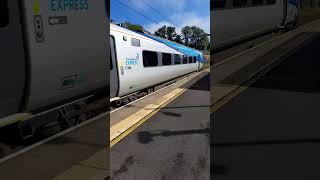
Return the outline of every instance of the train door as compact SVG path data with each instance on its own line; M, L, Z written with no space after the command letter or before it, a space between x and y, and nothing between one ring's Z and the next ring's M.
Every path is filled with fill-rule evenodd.
M103 89L108 86L107 65L108 54L106 50L109 42L105 41L108 27L106 20L108 18L105 9L105 1L93 0L64 1L50 0L20 0L23 10L23 18L25 33L25 43L28 48L28 60L30 71L30 85L28 89L28 101L25 106L25 111L39 111L69 102L90 95L95 95L98 90Z
M113 36L111 36L110 39L110 99L116 97L118 93L119 83L118 71L117 64L117 60L115 46L115 41Z
M0 0L0 49L1 53L0 68L0 81L1 85L0 92L0 118L10 115L19 111L21 106L24 94L25 78L25 64L26 66L24 55L23 40L22 29L20 21L19 0Z
M287 19L286 23L296 23L298 17L299 11L300 10L299 7L299 1L297 0L288 0L287 7Z
M282 10L283 13L282 14L282 19L281 26L285 26L287 19L288 4L288 0L282 0L282 5L283 3Z

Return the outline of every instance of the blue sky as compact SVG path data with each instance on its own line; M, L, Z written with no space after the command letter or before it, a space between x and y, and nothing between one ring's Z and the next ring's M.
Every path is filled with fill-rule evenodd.
M191 26L194 25L199 27L203 29L208 33L210 33L210 0L110 0L110 15L112 19L118 22L128 21L133 23L142 25L145 29L153 33L156 30L163 25L175 26L178 33L181 33L181 28L187 25ZM125 6L126 5L148 17L146 18Z

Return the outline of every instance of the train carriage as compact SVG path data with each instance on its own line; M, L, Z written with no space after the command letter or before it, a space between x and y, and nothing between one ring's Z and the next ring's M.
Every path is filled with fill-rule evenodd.
M110 95L111 101L120 99L122 97L138 91L145 90L159 84L194 71L198 71L202 64L199 60L203 58L201 53L189 48L189 54L180 51L167 44L163 41L155 37L148 35L134 32L114 24L110 24L110 35L111 55L110 76L111 74L110 83Z
M260 34L271 32L280 28L292 27L296 25L299 16L300 6L299 0L213 0L211 4L211 23L213 39L213 50L225 47L235 43L252 37L262 35Z
M27 134L32 135L37 126L41 126L51 120L48 118L32 119L36 122L31 123L30 118L38 115L60 110L67 106L74 105L82 99L95 96L108 96L108 79L107 75L108 55L106 50L108 46L106 34L108 26L105 20L108 18L105 8L105 1L90 1L86 0L72 1L63 4L62 8L56 3L50 1L38 0L0 0L0 47L1 51L0 72L0 80L1 84L0 97L0 127L19 122L22 124L32 124Z

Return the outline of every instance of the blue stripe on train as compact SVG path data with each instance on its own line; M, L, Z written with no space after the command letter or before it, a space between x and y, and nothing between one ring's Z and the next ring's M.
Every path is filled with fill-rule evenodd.
M299 1L297 0L290 0L288 1L290 5L291 4L297 7L298 7Z

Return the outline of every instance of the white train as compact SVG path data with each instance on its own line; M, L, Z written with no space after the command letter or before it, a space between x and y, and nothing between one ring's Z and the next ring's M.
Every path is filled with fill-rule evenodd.
M292 26L294 26L297 22L300 10L300 0L211 0L211 18L213 50L225 47L232 44L255 36L281 28Z
M108 18L105 1L92 1L86 0L70 1L63 3L57 1L39 0L0 0L0 47L1 52L0 71L0 80L1 84L0 95L0 127L13 123L19 122L22 128L27 130L23 132L24 136L31 135L36 127L48 122L42 122L38 119L31 125L26 126L30 122L31 117L64 108L68 105L72 105L82 100L100 95L108 97L108 90L109 86L107 72L109 55L107 50L108 44L106 35L108 27L106 20ZM42 121L49 121L49 118L41 118Z
M110 95L111 101L118 100L127 95L140 91L147 90L159 84L200 69L202 68L202 61L203 57L202 53L193 49L151 36L131 31L114 24L110 24L110 37L111 55L110 76Z

